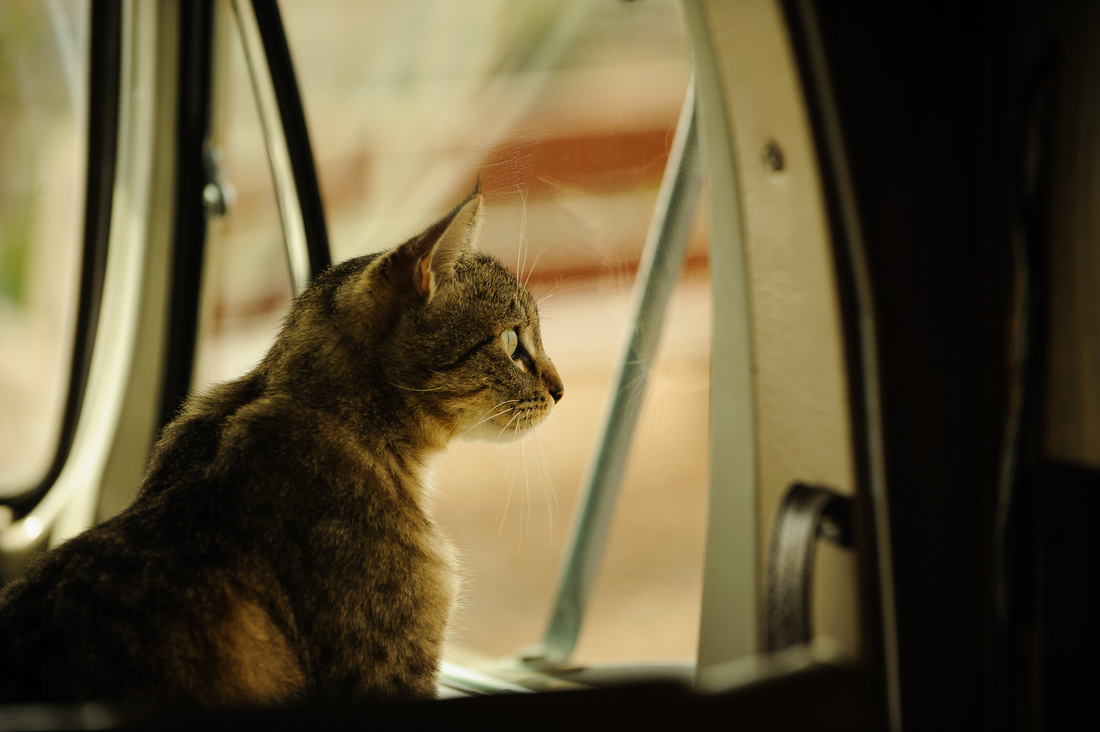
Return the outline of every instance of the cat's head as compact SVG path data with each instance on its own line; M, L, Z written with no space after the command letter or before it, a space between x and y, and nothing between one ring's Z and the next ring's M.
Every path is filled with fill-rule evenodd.
M421 234L388 251L343 263L319 279L314 288L326 291L307 298L326 303L325 309L334 317L352 363L346 366L380 401L398 405L406 412L392 417L413 422L433 434L422 435L428 443L443 444L456 437L504 441L523 434L546 418L563 393L563 383L543 348L537 306L528 288L497 260L476 250L481 221L482 197L476 190L469 198Z

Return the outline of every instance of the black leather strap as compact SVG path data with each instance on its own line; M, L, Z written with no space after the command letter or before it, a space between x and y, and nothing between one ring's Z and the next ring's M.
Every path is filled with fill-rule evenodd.
M825 488L796 484L788 492L780 506L773 532L767 579L767 651L772 652L794 645L808 643L812 637L810 600L814 551L818 535L841 546L851 546L851 500Z

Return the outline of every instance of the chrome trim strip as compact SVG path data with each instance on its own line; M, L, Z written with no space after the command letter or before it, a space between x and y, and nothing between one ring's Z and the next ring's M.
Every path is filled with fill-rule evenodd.
M284 233L286 251L295 296L301 294L309 284L314 274L311 270L305 225L283 124L262 38L252 4L246 0L233 0L232 4L262 127Z

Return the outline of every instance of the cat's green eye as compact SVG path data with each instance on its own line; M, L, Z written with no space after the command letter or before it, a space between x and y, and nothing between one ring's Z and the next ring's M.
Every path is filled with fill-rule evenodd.
M513 357L518 345L518 337L515 331L510 329L502 332L501 339L505 350L509 357Z

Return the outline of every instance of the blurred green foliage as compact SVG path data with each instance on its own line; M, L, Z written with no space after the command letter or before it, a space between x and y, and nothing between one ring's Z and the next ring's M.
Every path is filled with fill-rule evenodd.
M63 73L61 44L67 40L58 38L51 14L51 4L32 0L3 0L0 4L0 298L22 305L27 298L27 280L38 200L45 187L40 162L46 141L57 124L71 122L73 111L73 101Z

